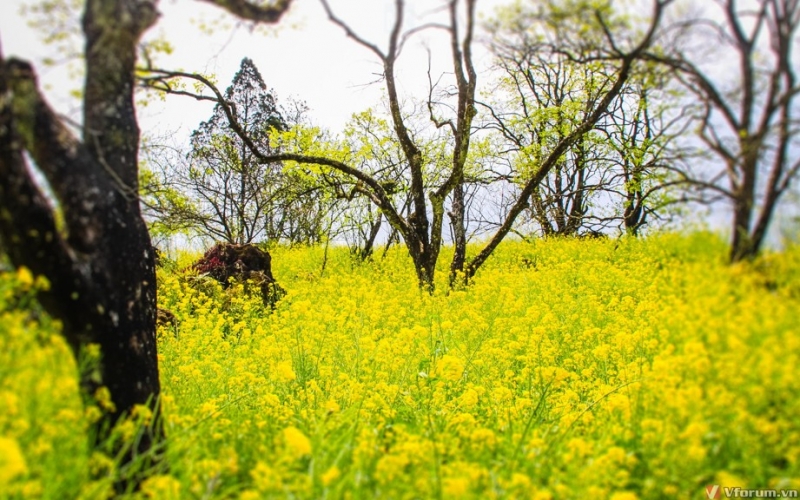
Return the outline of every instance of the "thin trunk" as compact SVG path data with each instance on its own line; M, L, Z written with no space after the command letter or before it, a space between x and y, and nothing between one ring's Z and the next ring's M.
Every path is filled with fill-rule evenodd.
M757 178L758 158L757 149L749 140L745 140L743 146L744 156L741 167L742 180L734 200L734 206L731 249L730 254L731 263L749 259L755 256L758 250L754 245L751 232L752 217L755 205L755 194Z
M466 245L465 210L464 189L463 184L459 183L453 191L453 197L451 210L449 214L453 230L454 243L454 254L450 269L450 286L455 285L459 274L463 272L464 266L466 259Z
M382 223L382 214L378 211L377 219L370 224L370 231L365 241L363 249L359 252L361 260L366 260L372 255L375 241L380 231Z

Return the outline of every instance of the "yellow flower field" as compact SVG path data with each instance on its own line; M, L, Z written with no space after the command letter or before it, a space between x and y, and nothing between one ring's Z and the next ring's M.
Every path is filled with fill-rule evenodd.
M331 249L322 273L323 248L274 250L273 273L288 293L272 312L240 287L225 291L208 283L192 286L184 270L195 256L182 256L177 264L159 270L159 304L175 313L180 325L159 327L159 353L169 469L155 471L134 496L141 498L615 498L705 498L706 484L752 488L800 488L800 248L765 256L755 263L727 266L725 244L712 234L664 235L644 239L566 240L505 243L468 288L448 292L444 268L434 295L419 292L408 257L398 248L371 263L359 264L343 249ZM100 409L81 405L75 362L57 333L59 326L34 310L30 290L45 285L24 272L4 275L0 287L0 498L101 498L110 494L115 459L87 449L86 429ZM137 433L133 420L121 436Z

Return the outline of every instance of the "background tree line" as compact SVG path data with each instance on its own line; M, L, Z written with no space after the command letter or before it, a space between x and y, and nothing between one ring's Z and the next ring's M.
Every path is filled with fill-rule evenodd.
M791 40L796 39L798 8L795 1L763 1L741 6L732 0L692 11L667 10L674 1L639 2L653 11L647 20L610 3L573 0L569 2L521 2L502 8L478 30L473 2L448 2L442 13L425 24L406 26L406 2L395 2L395 25L384 45L360 37L326 2L322 2L331 20L382 63L386 94L383 104L355 114L343 132L320 131L301 119L275 127L272 134L255 133L247 104L230 95L240 75L224 95L204 76L150 68L144 86L175 94L178 80L191 79L207 89L190 95L216 102L213 123L233 143L242 165L236 178L241 188L214 185L218 180L198 177L153 199L155 221L167 229L188 228L212 238L233 241L312 242L335 239L347 241L358 255L370 256L377 239L406 243L421 283L430 286L441 243L451 241L456 249L450 275L472 276L499 241L510 232L523 236L637 233L675 219L698 203L726 202L733 210L731 259L753 257L761 247L773 212L797 173L795 79ZM449 38L451 72L427 75L429 93L421 96L399 95L394 69L403 44L424 33ZM478 94L473 52L478 45L491 52L494 63L485 80L483 96ZM230 202L198 217L187 208L214 202L189 203L183 192L197 191ZM715 68L706 48L711 40L738 64L738 70ZM196 165L198 151L222 151L197 130L189 154ZM476 235L490 242L478 254L467 259L466 241ZM173 176L192 161L178 161L161 170L163 178ZM249 236L232 236L229 226L234 220ZM241 179L243 170L253 174L249 189ZM261 192L261 202L244 194ZM249 200L249 213L238 200ZM261 92L271 96L261 81Z

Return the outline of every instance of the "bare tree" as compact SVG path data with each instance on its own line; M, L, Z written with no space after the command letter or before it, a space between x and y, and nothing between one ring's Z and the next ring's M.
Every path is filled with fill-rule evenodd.
M174 232L184 232L213 240L237 244L260 242L314 243L322 240L325 221L329 215L332 198L325 182L314 182L312 177L294 169L285 169L282 162L262 163L257 160L238 135L230 131L227 118L221 106L217 103L211 117L200 124L191 136L189 153L183 154L178 148L150 145L145 153L149 170L149 184L143 192L152 224ZM281 150L280 134L305 121L307 109L304 103L292 100L288 108L279 104L276 96L266 85L252 60L244 58L230 85L223 95L226 104L248 136L264 153L275 154ZM169 88L170 81L157 74L139 79L149 88L178 93L184 90Z
M610 15L613 11L610 2L588 2L581 0L574 0L566 2L549 2L549 15L543 18L551 38L547 45L552 52L566 56L570 61L583 63L602 62L607 69L603 72L601 80L594 83L601 89L595 102L585 111L579 123L570 124L570 129L544 154L535 160L535 166L530 173L518 181L521 186L517 199L510 207L498 229L482 250L466 263L464 273L467 279L471 278L505 237L513 229L519 215L528 207L530 198L562 160L564 155L593 129L600 120L609 114L609 109L622 92L635 70L634 66L654 41L665 9L673 0L656 0L652 3L653 13L648 24L640 37L631 36L627 27L614 22Z
M79 139L46 102L37 85L34 69L28 62L0 57L0 236L13 264L30 268L34 273L48 277L50 288L39 291L39 300L49 313L63 322L63 334L76 355L88 342L101 345L100 380L82 380L90 388L100 384L109 388L115 408L107 421L96 424L101 440L107 428L137 405L150 405L158 419L157 401L160 391L156 350L156 287L154 253L137 198L139 133L133 102L137 42L158 17L155 0L86 0L83 18L86 72L84 85L82 135ZM289 5L288 0L264 7L241 0L208 0L233 13L255 21L276 22ZM35 182L26 156L30 155L58 199L53 207ZM130 456L147 452L160 437L160 427L149 430L133 446Z
M643 227L657 221L669 220L673 206L691 202L710 203L687 178L688 163L694 158L678 139L685 136L691 121L682 108L676 109L673 102L678 98L667 82L668 78L655 68L647 67L643 72L620 97L609 115L595 128L609 152L608 158L611 175L603 190L612 197L610 214L600 217L602 223L611 222L628 234L637 235Z
M553 54L546 45L539 42L529 44L525 33L513 33L521 27L512 26L509 34L495 26L491 31L492 49L501 75L491 103L484 104L490 116L486 127L502 136L502 150L513 158L507 176L518 183L528 178L552 149L586 118L606 90L595 82L604 80L603 68L596 64L579 66L560 54ZM600 143L595 128L575 140L531 194L528 212L543 236L576 234L588 224L592 197L596 198L607 183L608 164L604 145Z
M374 54L381 62L394 138L400 146L409 180L410 213L404 214L393 198L391 189L372 173L336 158L293 153L270 154L260 149L250 137L230 108L226 112L232 129L237 132L260 162L289 161L322 165L354 179L353 188L377 206L389 223L402 237L413 261L420 286L433 289L434 271L442 244L446 202L452 197L449 214L452 226L456 229L455 255L451 268L454 272L462 267L466 253L463 195L464 166L467 160L475 111L474 98L477 78L472 59L472 44L475 19L475 0L449 0L445 6L445 21L404 30L406 7L404 0L394 0L395 19L385 49L361 37L344 21L336 16L326 0L320 0L330 20L342 28L354 41ZM453 70L455 102L443 111L431 101L429 108L431 122L451 135L448 156L449 166L443 171L437 170L432 180L428 174L436 162L426 156L418 140L410 130L407 117L403 112L395 66L409 37L423 29L443 29L448 35ZM224 97L210 81L200 76L161 71L150 68L151 72L163 78L191 78L203 83L213 94L210 98L227 107Z
M670 44L674 49L665 53L650 51L645 54L646 59L664 64L673 70L680 81L699 101L698 121L699 137L706 149L713 153L722 165L720 170L704 177L696 172L692 180L695 184L717 192L729 201L733 208L730 259L736 261L756 256L763 244L769 225L781 198L787 191L800 170L800 161L797 157L798 139L798 107L796 98L800 90L796 73L798 65L792 50L798 41L798 27L800 23L800 3L796 0L760 0L741 5L735 0L719 0L708 4L718 7L716 14L679 23L674 26L675 37ZM726 72L706 56L709 46L720 50L711 55L736 63L735 72Z
M452 193L451 222L455 230L455 252L450 271L462 269L466 253L466 239L464 223L463 182L472 129L472 121L476 113L474 104L477 79L472 57L472 46L476 0L452 0L447 3L447 23L439 26L448 32L457 99L452 117L436 116L433 103L429 101L430 118L438 128L448 128L452 136L451 165L441 182L434 186L425 186L426 160L413 136L409 132L402 110L395 69L403 45L414 30L403 33L405 6L404 0L395 0L395 21L385 50L361 37L342 20L335 15L326 0L321 1L331 21L343 28L348 36L377 56L383 65L389 107L396 139L402 148L411 178L409 193L413 210L406 218L388 201L385 189L375 182L369 195L377 204L392 225L402 235L414 263L421 286L432 287L434 283L434 272L442 242L446 200ZM462 34L459 19L459 6L463 3L465 21Z
M666 102L674 101L673 88L665 87L667 72L653 64L637 62L618 94L595 124L570 145L531 194L527 211L532 227L519 226L523 230L536 230L545 236L595 233L615 226L635 235L649 220L661 219L663 210L685 197L675 195L686 179L680 175L683 153L672 143L675 135L684 132L688 119ZM498 75L488 102L482 103L488 113L486 127L496 132L501 141L497 146L509 160L503 176L515 186L523 184L549 153L596 110L618 70L618 58L605 56L613 40L601 35L613 27L623 32L631 30L625 21L615 21L613 10L597 5L598 13L593 19L582 11L580 1L543 8L514 4L488 24L490 45ZM564 27L563 17L567 17L585 36L580 37L558 34Z

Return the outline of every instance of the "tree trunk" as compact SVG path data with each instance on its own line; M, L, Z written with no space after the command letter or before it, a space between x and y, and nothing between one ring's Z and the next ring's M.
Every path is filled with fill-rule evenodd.
M463 278L464 265L466 260L466 245L465 210L464 188L463 183L458 183L453 191L453 198L451 210L449 214L453 230L454 255L450 267L450 287L454 286L459 277L460 272Z
M360 258L363 262L372 256L374 244L380 231L383 217L381 212L377 210L377 216L376 220L370 222L370 231L365 240L364 247L359 253Z
M731 262L737 262L755 257L759 249L754 245L751 233L751 228L755 199L756 175L758 160L756 156L746 153L741 170L743 179L734 199L733 230L730 257Z
M416 233L405 237L405 244L414 265L418 281L419 288L426 290L432 294L435 286L434 281L434 275L436 260L431 255L431 244L419 240Z
M737 262L751 258L757 253L752 244L749 232L751 214L750 210L744 208L744 203L736 199L734 211L731 246L730 256L729 257L731 262Z
M87 378L81 383L91 391L100 386L109 388L114 408L94 428L98 441L102 441L116 422L140 405L151 408L153 422L134 443L122 443L126 464L138 455L154 451L153 446L162 436L158 400L160 390L155 337L156 321L155 255L138 203L138 163L139 131L134 108L134 70L138 43L143 33L157 20L156 0L86 0L83 19L86 71L84 90L83 141L77 139L44 100L38 89L34 71L28 63L13 59L5 61L0 50L0 239L15 266L25 266L49 279L50 287L39 292L39 300L48 313L63 322L63 334L76 356L88 342L101 345L100 379ZM278 0L264 6L226 0L207 0L239 17L258 22L275 23L288 8L292 0ZM26 153L32 157L57 198L57 213L37 185L26 162ZM116 486L122 489L137 486L142 477L120 477Z
M154 253L145 223L141 216L137 194L139 132L133 102L135 50L140 34L155 21L156 13L153 1L113 0L88 0L84 16L87 73L85 85L83 143L74 137L40 95L32 66L19 60L0 61L0 232L12 261L48 278L51 287L38 295L47 312L63 322L63 333L76 356L88 342L101 345L100 379L85 378L81 384L92 393L100 386L109 388L114 408L96 427L97 440L102 441L116 422L139 405L149 406L155 422L124 456L128 460L149 451L161 435L157 402L160 391L155 337L156 321L156 290ZM23 152L28 151L56 194L65 229L60 231L52 208L33 180ZM126 487L130 478L123 478L119 486Z

